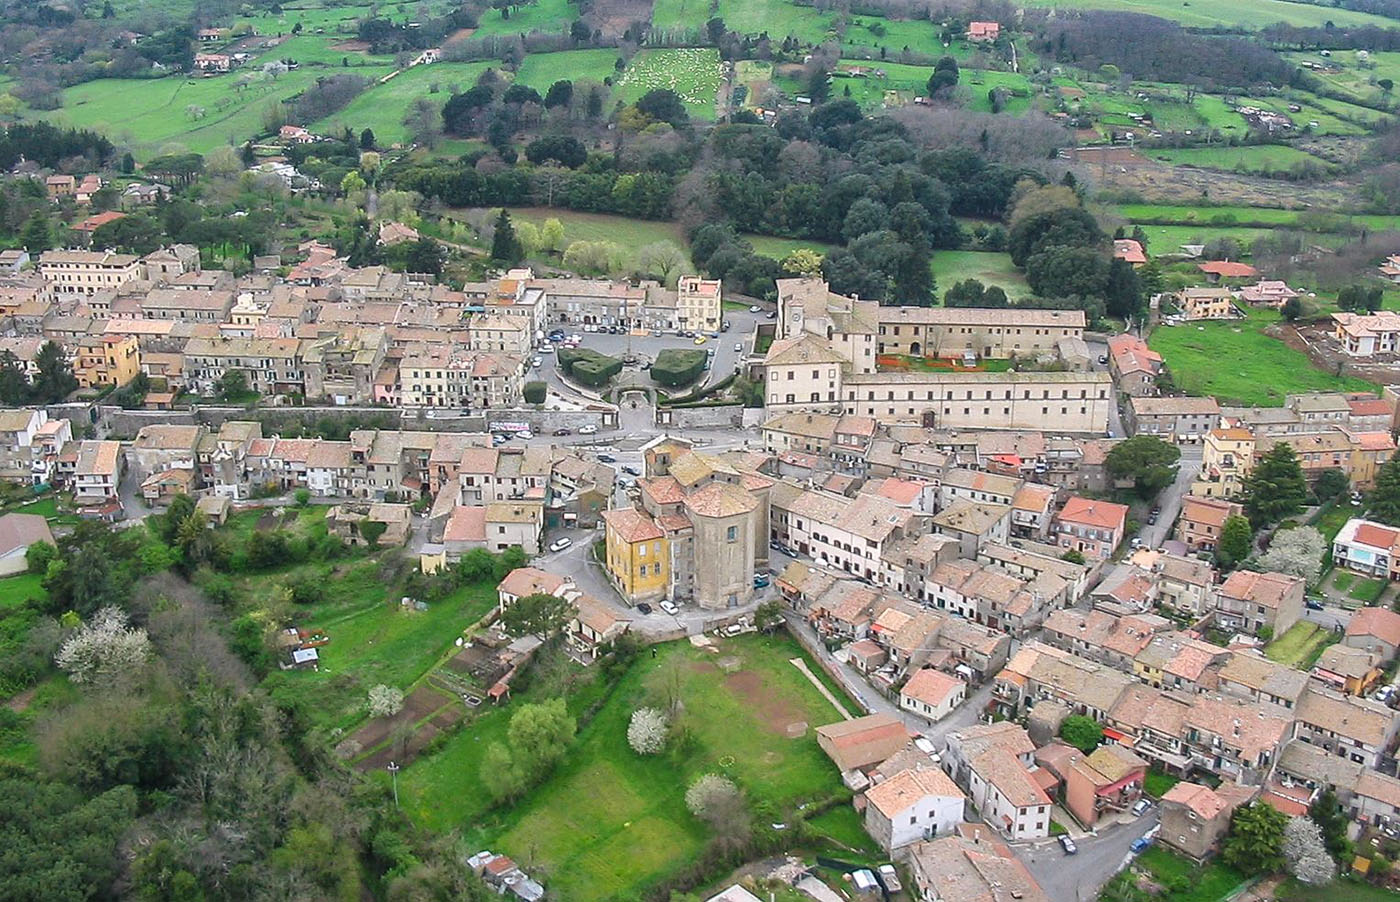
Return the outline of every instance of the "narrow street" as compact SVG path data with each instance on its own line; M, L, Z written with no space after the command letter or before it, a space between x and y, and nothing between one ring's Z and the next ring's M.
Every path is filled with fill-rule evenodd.
M1161 510L1156 525L1143 525L1138 534L1147 548L1159 548L1170 536L1172 528L1180 512L1183 498L1200 471L1202 460L1202 449L1196 445L1182 446L1176 477L1173 483L1160 493L1158 500Z

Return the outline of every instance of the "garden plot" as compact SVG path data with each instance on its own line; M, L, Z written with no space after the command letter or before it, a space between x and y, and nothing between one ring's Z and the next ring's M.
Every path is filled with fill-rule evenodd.
M716 97L722 76L718 51L713 49L689 48L672 50L649 50L638 53L614 86L618 98L625 103L633 103L651 90L667 88L681 97L692 117L713 120Z

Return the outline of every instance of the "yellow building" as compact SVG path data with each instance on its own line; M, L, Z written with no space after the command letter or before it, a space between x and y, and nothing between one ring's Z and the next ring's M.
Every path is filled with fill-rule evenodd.
M1199 476L1193 483L1190 494L1200 497L1221 498L1233 498L1242 494L1245 481L1252 469L1255 444L1255 438L1250 430L1240 427L1214 429L1207 433L1203 443L1203 458Z
M140 352L137 340L134 336L114 335L84 337L79 341L73 365L73 372L81 388L90 388L108 385L124 386L141 372Z
M606 568L615 588L629 604L666 598L671 577L670 547L663 531L648 514L633 508L606 511L602 514L606 527Z

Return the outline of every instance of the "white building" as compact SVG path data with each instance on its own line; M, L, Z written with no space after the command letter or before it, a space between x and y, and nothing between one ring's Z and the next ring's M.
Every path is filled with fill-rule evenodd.
M867 832L889 853L912 843L949 834L964 819L965 795L951 779L939 769L929 767L904 770L867 790L865 818Z
M954 711L966 698L966 683L956 677L934 669L923 669L916 672L901 689L899 702L902 709L914 713L935 723Z

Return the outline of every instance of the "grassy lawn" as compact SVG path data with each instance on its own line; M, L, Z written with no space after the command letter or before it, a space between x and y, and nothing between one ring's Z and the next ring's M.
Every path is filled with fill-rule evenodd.
M1188 27L1241 26L1249 28L1259 28L1281 22L1302 26L1321 26L1329 20L1338 25L1372 25L1383 28L1392 27L1393 21L1379 16L1325 6L1279 0L1232 0L1228 3L1182 2L1178 0L1030 0L1027 6L1051 6L1060 8L1107 9L1142 13L1172 20Z
M1158 771L1153 770L1146 774L1144 782L1144 789L1149 796L1158 799L1181 780L1177 777Z
M0 579L0 610L14 608L31 599L42 600L48 595L41 585L42 574L22 573Z
M23 513L42 516L49 522L50 526L61 525L75 525L80 519L76 514L69 512L60 512L56 497L51 495L26 503L18 504L5 508L1 513Z
M615 64L619 57L615 51L607 49L585 49L550 53L531 53L525 57L515 78L516 82L534 88L543 96L552 84L560 80L578 81L589 80L601 83L605 78L616 74Z
M829 36L836 15L830 11L818 11L810 6L799 6L786 0L719 0L716 15L723 19L727 28L740 33L757 35L766 32L773 41L781 43L782 39L790 35L807 44L819 44Z
M699 48L685 49L643 50L636 55L622 75L615 82L615 95L622 103L633 103L649 91L658 88L669 88L680 96L693 118L712 121L715 114L715 104L721 76L718 50Z
M1377 601L1386 588L1387 584L1386 580L1358 577L1348 592L1351 598L1355 599L1365 604L1371 604Z
M651 15L652 26L656 29L690 28L695 29L703 29L705 23L711 15L708 0L655 0Z
M1215 396L1225 405L1281 406L1286 395L1310 391L1375 391L1375 385L1353 377L1338 377L1314 368L1306 355L1265 334L1262 328L1278 320L1278 314L1259 310L1242 320L1189 323L1174 327L1162 327L1153 331L1149 339L1150 347L1162 355L1179 388L1189 394Z
M479 26L473 36L480 37L495 35L522 35L534 31L553 33L567 32L571 23L577 16L575 9L565 0L537 0L527 5L512 5L507 19L505 11L493 8L484 9L479 18Z
M1218 902L1246 880L1244 876L1214 859L1202 867L1157 845L1153 845L1138 856L1136 865L1149 871L1158 882L1186 880L1188 885L1186 889L1175 891L1169 890L1156 898L1165 902Z
M927 20L899 20L860 15L850 22L843 37L843 46L863 47L875 49L884 48L892 54L908 49L912 51L933 55L941 54L945 51L941 44L939 29Z
M936 289L940 294L957 282L970 278L978 279L987 286L998 285L1013 299L1031 295L1030 290L1022 273L1014 267L1008 254L996 252L936 250L932 256L932 268L936 282Z
M1147 155L1154 159L1176 165L1188 165L1203 168L1259 173L1286 172L1296 165L1305 162L1331 168L1327 162L1289 145L1258 145L1254 146L1169 149L1146 151Z
M800 800L842 792L836 770L819 750L811 729L799 738L787 738L786 725L800 720L812 728L837 718L832 707L788 661L802 652L789 638L749 636L723 642L718 657L682 642L658 646L656 659L645 653L623 677L597 714L581 731L563 767L509 810L488 813L475 778L485 746L504 734L511 708L487 712L450 739L439 753L412 765L399 778L407 811L424 826L438 830L476 827L483 845L534 863L554 892L574 901L640 897L642 888L691 861L705 845L707 831L684 809L683 794L688 783L703 772L723 772L740 784L754 802L766 803L775 819ZM640 758L626 745L625 732L633 709L656 701L655 682L665 671L677 674L687 740L656 758ZM860 838L852 815L824 814L820 827L847 845ZM741 669L727 675L714 664L719 656L739 658Z
M1296 623L1283 635L1275 639L1265 647L1264 654L1271 660L1294 668L1303 669L1310 667L1326 646L1336 641L1335 634L1311 622L1301 621Z
M454 86L461 91L474 86L482 71L500 65L493 60L469 63L442 62L414 67L403 71L387 82L374 85L357 96L344 109L312 124L311 131L324 134L340 134L346 126L357 132L370 127L381 146L408 141L410 137L402 121L413 102L420 97L427 97L440 106L447 101Z
M749 234L741 236L751 244L755 253L781 260L797 249L810 249L825 256L835 245L811 240Z

